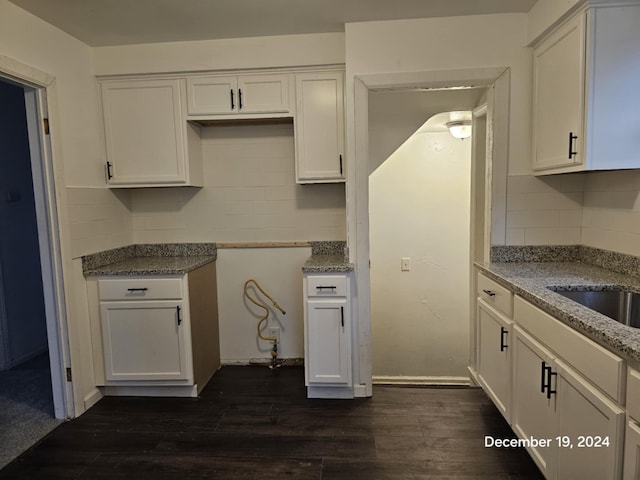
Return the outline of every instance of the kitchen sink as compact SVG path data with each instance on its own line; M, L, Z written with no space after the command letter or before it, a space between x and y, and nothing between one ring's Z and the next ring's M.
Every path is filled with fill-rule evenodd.
M562 288L550 287L550 289L563 296L613 319L625 325L640 329L640 293L622 290L606 290L602 291L580 290L563 290Z

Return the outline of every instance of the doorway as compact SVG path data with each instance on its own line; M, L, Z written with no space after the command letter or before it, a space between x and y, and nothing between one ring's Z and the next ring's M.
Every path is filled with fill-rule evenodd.
M353 88L353 105L347 109L353 112L352 118L348 118L347 126L352 129L354 141L349 146L349 156L347 190L348 246L350 254L356 265L355 272L358 295L355 307L355 328L359 343L358 347L359 353L356 373L363 388L358 393L369 397L372 393L373 364L371 312L371 301L369 225L369 122L369 94L373 91L412 89L440 89L461 86L487 89L487 138L491 137L491 146L500 145L492 150L491 157L487 157L487 170L492 169L491 185L486 188L487 197L491 200L485 203L483 222L492 226L483 230L495 236L503 219L502 209L506 199L506 177L509 115L509 94L510 74L507 68L467 69L466 70L363 75L352 79L353 84L346 87ZM474 365L473 352L468 342L466 346L471 355L466 359L470 367ZM489 251L490 239L485 235L481 251ZM469 305L469 298L460 298L461 302ZM473 245L468 257L476 249ZM471 199L476 195L472 190ZM477 184L472 180L472 188ZM472 243L476 235L471 235Z
M369 158L370 162L369 193L371 308L373 365L373 382L380 384L425 384L468 385L469 309L460 299L469 297L469 273L471 162L473 138L454 138L446 126L455 121L471 123L473 109L486 100L486 88L459 88L455 89L376 91L369 92Z
M5 464L41 438L69 415L71 405L67 382L63 381L65 369L63 359L67 344L61 320L61 279L53 272L60 271L56 263L59 258L58 239L55 217L55 196L52 177L46 171L51 171L49 141L43 120L46 116L46 89L23 83L17 78L0 75L0 211L0 424L0 465Z

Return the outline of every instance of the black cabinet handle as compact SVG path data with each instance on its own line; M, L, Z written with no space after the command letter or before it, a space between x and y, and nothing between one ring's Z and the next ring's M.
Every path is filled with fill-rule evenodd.
M334 290L338 287L335 286L316 286L316 289L319 290L329 289Z
M344 307L342 306L340 307L341 317L341 326L344 327Z
M148 290L148 288L147 287L144 287L140 288L128 288L127 291L132 292L144 292Z
M550 399L552 394L556 394L557 392L556 390L551 388L552 377L557 377L557 373L552 371L551 367L546 367L547 371L547 383L546 387L547 389L547 393L546 395L547 399Z
M110 180L113 176L111 172L111 169L112 165L108 160L106 163L107 177L107 179Z
M339 167L340 175L343 176L343 157L341 153L339 156Z
M544 393L546 388L546 381L545 383L546 375L546 369L547 369L545 360L544 362L543 360L541 363L541 393Z
M177 321L178 325L180 325L182 321L181 314L181 308L179 305L176 307L177 315Z
M243 108L242 96L242 92L241 88L238 89L239 105L239 110Z
M490 290L484 289L483 288L483 292L490 297L494 297L496 294L496 293Z
M569 132L569 144L568 157L569 159L573 159L573 157L578 154L577 153L574 149L574 140L577 140L578 137L571 132Z
M501 327L501 332L500 347L500 351L503 352L508 346L505 341L505 335L509 334L508 333L507 329L505 327Z
M231 109L232 110L236 109L235 108L234 99L234 93L232 88L230 91Z

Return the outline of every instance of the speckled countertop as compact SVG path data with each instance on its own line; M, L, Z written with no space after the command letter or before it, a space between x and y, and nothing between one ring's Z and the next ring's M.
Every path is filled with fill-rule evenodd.
M342 241L321 241L319 242L312 242L312 254L302 267L303 273L320 273L343 272L349 272L354 270L354 264L347 262L346 242Z
M216 260L217 252L215 244L146 244L144 245L133 245L89 255L82 258L84 276L142 275L180 275L185 274L197 268Z
M546 287L586 287L591 290L602 290L617 288L640 292L640 279L586 263L576 262L513 262L507 263L495 262L476 265L478 269L497 282L508 288L525 299L619 355L636 362L640 361L640 329L625 326L612 319L562 296Z

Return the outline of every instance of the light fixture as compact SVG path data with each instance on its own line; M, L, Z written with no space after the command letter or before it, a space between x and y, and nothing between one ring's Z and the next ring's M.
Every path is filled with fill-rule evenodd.
M458 121L452 121L445 124L448 129L453 137L460 139L464 139L470 137L472 132L471 122L468 120L460 120Z

